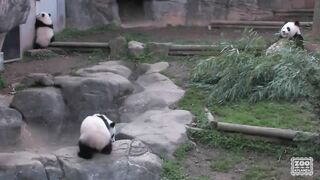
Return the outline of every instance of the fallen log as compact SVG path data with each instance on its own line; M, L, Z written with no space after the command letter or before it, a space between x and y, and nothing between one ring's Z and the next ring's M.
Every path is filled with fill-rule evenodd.
M50 47L67 48L109 48L109 43L95 42L53 42L48 46Z

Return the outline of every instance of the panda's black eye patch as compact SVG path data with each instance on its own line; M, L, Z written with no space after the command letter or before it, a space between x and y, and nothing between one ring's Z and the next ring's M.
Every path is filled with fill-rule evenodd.
M42 13L41 16L44 17L45 17L45 14Z
M291 30L290 27L287 27L287 30L290 31Z

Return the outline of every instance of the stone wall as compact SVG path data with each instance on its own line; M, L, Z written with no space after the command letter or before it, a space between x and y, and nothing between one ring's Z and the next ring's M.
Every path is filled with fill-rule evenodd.
M30 0L14 0L16 1L8 0L0 0L0 47L0 51L2 48L2 44L4 40L5 34L13 28L20 24L22 24L26 22L30 9Z
M258 20L273 19L273 11L277 9L287 10L294 9L308 9L313 8L314 0L233 0L143 0L143 4L141 8L136 8L138 12L134 13L134 8L129 10L127 6L120 7L118 3L119 0L94 0L90 1L84 0L66 0L67 18L67 23L69 27L81 28L82 29L99 25L114 23L117 24L121 23L121 18L119 14L119 7L121 12L125 12L130 13L134 16L136 14L141 14L141 9L144 9L144 20L153 21L155 25L160 24L164 25L168 24L175 25L205 25L214 20ZM141 21L141 17L133 18L132 21Z
M67 27L77 28L80 29L84 29L96 26L100 26L104 24L112 24L110 23L119 24L120 20L116 0L90 0L92 1L84 0L66 0L66 5Z

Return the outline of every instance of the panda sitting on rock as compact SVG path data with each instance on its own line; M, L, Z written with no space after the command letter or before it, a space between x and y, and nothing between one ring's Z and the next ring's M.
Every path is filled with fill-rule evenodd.
M279 35L280 33L280 39L269 47L266 52L267 56L269 54L273 54L278 52L283 48L289 45L290 42L293 42L296 48L299 48L304 49L303 41L303 37L300 29L300 25L299 21L294 21L296 22L285 22L285 23L281 29Z

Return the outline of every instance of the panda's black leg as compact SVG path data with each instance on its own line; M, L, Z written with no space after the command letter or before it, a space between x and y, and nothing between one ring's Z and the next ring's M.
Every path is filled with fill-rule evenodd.
M85 159L90 159L94 156L93 155L96 151L96 150L79 141L79 149L78 156Z
M41 49L41 47L38 43L34 43L34 47L32 48L37 49Z
M101 153L106 154L110 154L112 150L112 142L110 141L101 151Z
M53 36L50 41L50 42L54 42L55 41L55 37Z

